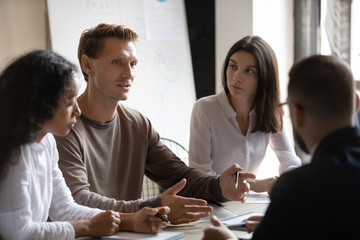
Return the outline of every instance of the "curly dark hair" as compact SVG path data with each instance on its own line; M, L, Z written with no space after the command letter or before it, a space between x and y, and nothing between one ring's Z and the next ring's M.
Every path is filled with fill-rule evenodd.
M60 100L70 87L70 84L73 78L72 74L76 71L76 66L54 52L42 50L37 50L25 54L12 61L3 71L0 76L0 111L2 115L0 119L0 180L5 178L9 169L10 165L18 163L15 156L21 145L35 141L37 135L41 129L45 121L50 120L53 116L59 104Z

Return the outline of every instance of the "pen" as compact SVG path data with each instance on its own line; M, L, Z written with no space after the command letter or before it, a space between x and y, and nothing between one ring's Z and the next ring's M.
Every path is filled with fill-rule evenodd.
M247 231L246 225L246 221L243 221L237 224L234 224L229 226L228 225L229 229L243 231Z
M170 222L164 217L158 213L154 216L156 216L160 218L160 219L168 224L170 224Z
M239 172L236 172L235 185L235 189L237 189L238 185L239 176Z

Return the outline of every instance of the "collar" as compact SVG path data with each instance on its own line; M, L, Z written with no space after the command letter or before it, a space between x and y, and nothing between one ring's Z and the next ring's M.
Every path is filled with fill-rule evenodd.
M236 118L237 113L236 112L232 107L227 96L226 92L224 90L217 94L218 98L218 103L220 106L220 108L227 119ZM256 115L254 108L252 108L249 113L250 121L251 122L252 122Z
M51 133L47 133L41 140L39 143L35 142L29 143L29 147L30 147L32 151L37 152L43 152L45 150L49 147L49 143L47 139L48 138L48 134L49 134Z
M105 129L113 125L115 122L118 115L117 111L114 117L111 121L104 124L101 124L94 121L81 114L79 118L84 122L91 126L95 128L101 129Z
M322 140L315 150L312 159L317 159L323 154L329 150L327 149L333 149L337 148L342 145L346 144L347 142L352 141L356 139L360 140L360 128L356 127L346 127L335 131L330 134Z

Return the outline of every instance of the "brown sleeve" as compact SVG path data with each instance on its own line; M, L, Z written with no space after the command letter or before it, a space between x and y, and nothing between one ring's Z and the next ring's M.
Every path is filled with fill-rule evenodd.
M179 194L183 196L199 198L206 200L209 202L224 202L228 200L222 196L219 183L218 176L211 176L199 170L189 167L182 161L164 145L163 145L157 132L152 128L150 128L149 135L149 146L145 174L152 180L160 185L164 190L172 186L184 178L187 178L187 183L184 189Z

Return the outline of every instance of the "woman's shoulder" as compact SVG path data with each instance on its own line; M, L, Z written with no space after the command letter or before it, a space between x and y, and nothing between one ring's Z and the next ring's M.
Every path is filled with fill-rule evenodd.
M203 97L197 100L194 105L195 107L199 107L207 109L215 108L218 104L218 103L222 101L221 98L221 94L217 94L215 95L211 95Z
M228 101L226 93L223 91L215 95L213 95L207 96L200 99L194 104L194 111L201 111L206 112L210 115L212 113L217 115L221 112L228 116L228 114L229 110L232 114L233 111Z
M200 103L207 103L217 101L217 98L218 100L221 94L213 94L215 95L210 95L202 97L195 102Z

